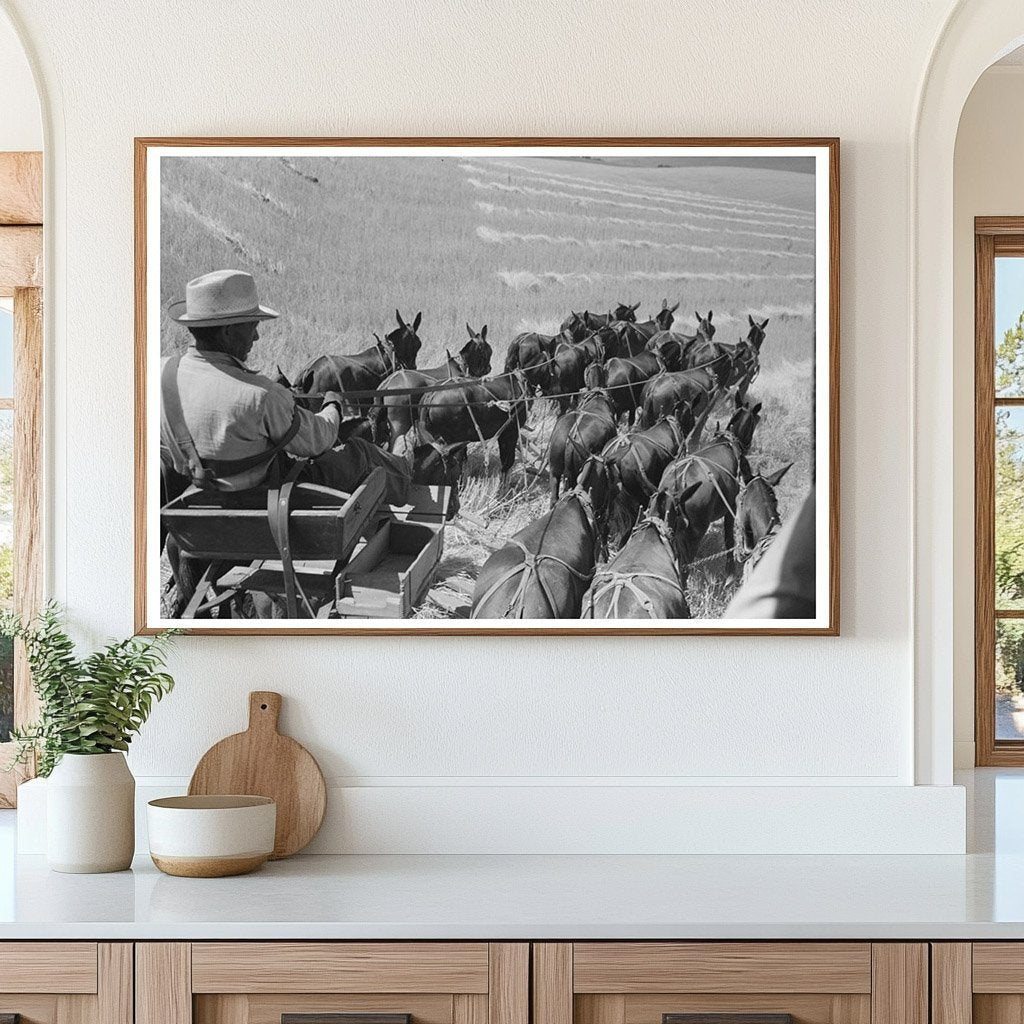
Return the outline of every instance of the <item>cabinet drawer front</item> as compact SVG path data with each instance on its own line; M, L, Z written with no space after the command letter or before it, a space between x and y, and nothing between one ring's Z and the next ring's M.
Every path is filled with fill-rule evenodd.
M977 993L1002 993L1013 994L1024 993L1024 943L990 942L992 943L974 943L973 948L973 991Z
M97 944L86 942L5 942L0 945L0 993L32 993L93 994L97 992Z
M489 960L487 943L195 943L192 947L192 992L202 993L487 993Z
M573 948L573 990L577 993L859 993L871 993L871 945L866 943L576 943Z
M251 994L199 995L195 997L194 1024L282 1024L283 1015L376 1014L410 1014L414 1024L453 1024L453 996L440 994L325 994L305 995L285 993L281 994Z

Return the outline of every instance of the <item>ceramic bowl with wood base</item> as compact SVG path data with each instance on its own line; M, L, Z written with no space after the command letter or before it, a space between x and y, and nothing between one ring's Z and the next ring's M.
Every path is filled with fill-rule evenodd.
M153 863L166 874L188 877L223 877L247 873L258 868L270 857L274 848L276 821L276 803L268 797L247 795L198 795L162 798L150 801L147 810L150 850Z

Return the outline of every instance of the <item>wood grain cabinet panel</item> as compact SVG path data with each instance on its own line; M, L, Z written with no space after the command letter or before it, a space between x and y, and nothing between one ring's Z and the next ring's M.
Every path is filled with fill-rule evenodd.
M655 943L635 942L631 943L575 943L573 955L574 990L578 993L633 993L678 992L726 993L767 992L871 993L871 946L867 943Z
M932 990L933 1024L1024 1024L1024 942L937 943L932 945L933 983Z
M0 944L0 993L33 993L96 994L98 985L98 958L97 943L81 942L12 942Z
M0 1018L17 1014L22 1024L132 1024L132 947L130 943L0 942Z
M806 942L597 942L568 944L538 942L533 949L533 1024L663 1024L664 1016L673 1014L710 1016L713 1024L757 1024L789 1019L795 1024L929 1024L929 951L926 943Z
M525 943L435 942L354 943L338 942L205 942L140 944L136 959L137 979L136 1024L281 1024L282 1015L377 1014L409 1014L414 1024L529 1024L529 945Z
M256 992L443 992L488 993L489 955L487 943L438 943L195 943L192 947L192 985L195 993Z

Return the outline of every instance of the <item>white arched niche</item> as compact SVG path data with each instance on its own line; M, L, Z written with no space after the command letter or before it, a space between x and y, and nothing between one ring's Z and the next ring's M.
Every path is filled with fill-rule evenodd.
M945 785L952 783L953 759L954 586L973 587L973 581L954 577L954 464L953 399L954 332L953 284L954 274L954 150L961 113L976 81L991 64L1024 42L1024 5L1018 0L959 0L944 23L922 81L912 130L910 176L911 291L910 305L914 390L914 544L915 778L918 784Z

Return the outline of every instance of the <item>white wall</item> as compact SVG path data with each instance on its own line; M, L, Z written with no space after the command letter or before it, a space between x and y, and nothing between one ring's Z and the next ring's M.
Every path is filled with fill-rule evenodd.
M458 801L458 787L514 782L527 786L636 782L666 785L906 786L913 782L914 709L911 559L911 418L908 230L910 132L916 93L947 2L833 4L723 0L713 5L529 2L468 6L449 1L335 4L311 0L157 4L4 0L41 63L55 132L48 191L51 376L53 590L91 639L132 629L132 137L138 135L552 134L837 135L843 139L842 177L842 638L514 639L184 638L172 664L179 685L132 751L132 767L142 776L181 779L212 740L240 726L247 689L281 689L289 701L285 727L306 740L332 779L383 792L414 783ZM516 822L504 824L511 845Z
M956 529L954 608L954 694L956 758L958 767L973 766L974 760L974 477L974 217L986 215L1024 215L1024 65L1007 65L991 68L980 77L965 105L957 137L954 170L955 206L954 235L955 252L954 331L954 492Z
M0 151L38 151L42 149L42 125L36 88L24 49L13 28L4 16L0 15Z

